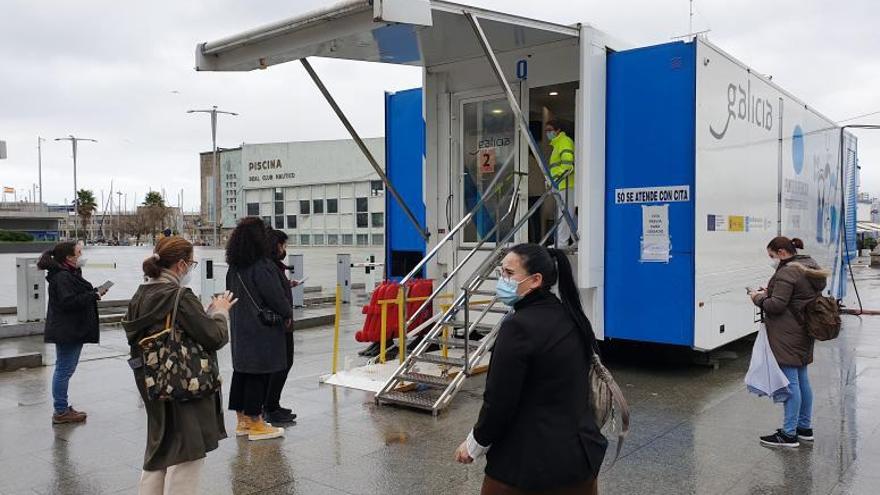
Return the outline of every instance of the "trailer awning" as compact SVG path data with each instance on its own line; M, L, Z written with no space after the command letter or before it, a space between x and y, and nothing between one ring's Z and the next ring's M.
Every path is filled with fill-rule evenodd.
M857 233L869 233L880 234L880 224L869 222L859 221L861 222L857 222Z
M542 45L579 37L579 27L555 24L437 0L348 0L324 9L264 26L218 40L199 44L196 50L196 69L202 71L249 71L312 56L422 66L430 66L484 56L464 13L472 13L479 17L496 53Z

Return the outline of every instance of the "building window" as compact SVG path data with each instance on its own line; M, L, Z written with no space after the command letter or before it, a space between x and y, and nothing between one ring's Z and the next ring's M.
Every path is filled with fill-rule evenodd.
M303 245L309 245L310 243L310 236L307 234L304 234L300 235L300 244Z
M367 246L369 242L369 238L368 234L357 234L357 245L360 246Z
M279 188L276 188L275 191L274 195L275 201L284 201L284 196L283 189Z
M313 244L316 245L324 245L324 235L322 234L316 234L314 235L313 236Z
M383 227L384 225L384 213L373 213L371 214L372 220L372 226L375 227Z
M379 180L373 180L370 182L371 188L371 192L372 196L378 196L382 194L384 190L384 185L383 181Z
M366 228L369 226L368 223L368 213L358 213L356 217L356 223L358 228Z
M384 234L373 234L372 237L372 244L378 246L380 246L384 244Z
M250 216L259 216L260 213L259 208L259 203L248 203L247 206L247 215Z
M336 199L327 199L326 201L327 209L327 213L338 213L338 200Z
M330 245L338 245L339 241L338 235L336 234L328 234L327 237L327 244Z
M284 216L282 215L276 215L275 218L275 228L278 229L284 229Z
M310 205L311 205L310 201L306 200L301 200L300 203L300 214L310 214Z
M324 203L323 199L315 199L317 200L313 200L313 213L318 214L325 212L324 211Z
M343 234L342 237L342 244L346 246L351 246L353 243L353 235L351 234Z
M359 212L367 212L368 210L368 199L366 198L357 198L356 201L356 211Z
M282 201L277 201L274 203L275 213L276 215L283 214L284 214L284 202Z
M296 229L297 227L297 219L296 215L287 215L287 228L290 229Z

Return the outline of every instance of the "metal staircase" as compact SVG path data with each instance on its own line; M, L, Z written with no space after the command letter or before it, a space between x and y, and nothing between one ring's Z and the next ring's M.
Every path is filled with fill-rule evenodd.
M492 347L502 322L511 309L498 302L493 287L485 283L497 281L496 270L515 236L528 222L532 216L539 213L543 203L555 190L551 186L495 245L462 286L456 297L376 395L377 403L395 404L431 411L435 416L451 402L466 378L485 369L484 359ZM429 306L477 252L485 252L484 244L497 233L498 227L509 218L515 218L519 192L519 183L517 179L511 202L504 216L495 222L495 226L462 259L413 315L418 315ZM406 282L421 271L422 267L471 220L491 191L495 190L493 180L474 208L462 220L401 282L401 291L406 291ZM540 243L545 244L564 218L560 216ZM433 373L426 372L422 368L432 368ZM495 181L504 174L497 173ZM407 329L412 322L411 318L406 324Z

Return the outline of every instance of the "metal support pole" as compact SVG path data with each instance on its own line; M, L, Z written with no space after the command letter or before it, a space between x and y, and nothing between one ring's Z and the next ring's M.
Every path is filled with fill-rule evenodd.
M406 297L406 286L402 284L399 286L398 297L398 315L399 337L398 343L399 353L399 362L404 363L406 356L406 313L405 309Z
M302 280L305 278L304 269L304 262L302 254L289 254L287 261L288 266L293 268L291 276L296 280ZM293 305L296 308L304 307L304 283L291 289L292 293Z
M352 290L351 283L351 254L337 254L337 284L342 287L342 302L347 304L351 302L351 294Z
M341 312L341 288L338 284L336 288L335 308L334 333L332 363L332 375L337 373L339 346L339 335Z
M553 178L546 160L541 153L535 140L529 129L528 120L521 110L515 96L503 74L501 67L476 16L472 13L466 11L465 16L469 21L477 37L491 68L504 92L530 150L540 165L546 180L550 183L552 191L558 203L564 204L563 215L570 228L572 238L577 242L579 239L576 224Z
M385 184L386 188L392 195L411 222L416 230L426 242L429 242L429 233L426 228L421 225L415 216L391 182L363 141L325 86L308 61L304 58L299 60L318 88L321 92L353 139L381 179Z
M41 143L46 140L38 136L38 176L39 198L39 204L43 202L42 194L43 190L42 185L41 148Z

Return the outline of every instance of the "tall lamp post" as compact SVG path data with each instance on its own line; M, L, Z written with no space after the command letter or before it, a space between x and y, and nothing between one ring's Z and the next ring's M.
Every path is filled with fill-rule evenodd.
M210 110L188 110L187 113L208 113L211 117L212 150L213 158L212 172L213 176L212 187L212 193L213 201L211 206L211 210L213 229L214 247L218 246L219 242L218 223L219 223L220 211L218 207L219 201L218 193L219 185L218 151L216 142L217 126L217 118L218 114L226 114L235 116L239 115L237 113L219 110L215 104Z
M42 165L41 154L41 143L47 140L38 136L38 178L39 198L39 202L41 205L43 201L42 191L43 193L42 182L42 170L41 163Z
M97 143L97 140L86 138L80 138L70 135L68 137L62 138L56 138L55 141L60 141L67 140L71 142L72 148L73 169L74 189L73 204L75 216L74 227L74 239L78 238L78 226L77 222L78 218L78 211L77 166L77 157L78 141L87 141Z

